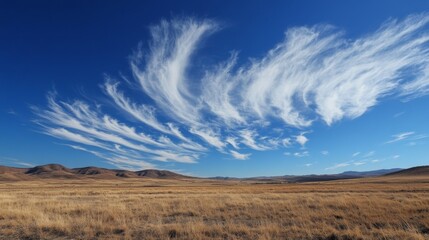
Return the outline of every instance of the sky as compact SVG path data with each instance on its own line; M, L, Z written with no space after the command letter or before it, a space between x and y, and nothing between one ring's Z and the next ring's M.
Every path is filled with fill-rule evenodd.
M94 166L134 170L151 168L164 169L195 176L227 176L234 177L323 174L428 165L429 124L429 1L145 1L2 1L0 5L0 165L23 167L52 163L58 163L70 167Z

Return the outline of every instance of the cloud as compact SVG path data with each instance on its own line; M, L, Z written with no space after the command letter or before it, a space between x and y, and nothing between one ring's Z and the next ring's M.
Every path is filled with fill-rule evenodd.
M200 137L209 144L215 147L219 150L221 150L225 147L225 143L219 138L218 134L214 133L211 129L201 129L191 128L190 133L197 135Z
M395 114L392 116L395 118L397 118L403 115L405 112L399 112Z
M301 158L310 156L309 152L307 151L302 151L298 152L284 152L283 154L286 156L292 156L297 158Z
M17 115L17 112L15 110L11 109L12 110L7 111L8 114L13 115Z
M354 157L358 156L361 152L356 152L352 154L352 157Z
M325 150L320 152L322 153L321 154L326 156L327 155L329 154L329 151Z
M254 132L254 131L246 129L247 130L243 130L240 132L241 142L245 145L252 149L260 151L269 150L270 148L270 147L262 145L263 144L258 144L256 138L257 133Z
M239 143L237 142L237 138L231 137L227 137L226 140L226 142L230 144L230 145L236 149L239 149Z
M44 133L51 136L79 144L97 148L99 150L89 150L81 146L73 145L73 149L89 152L108 161L113 164L113 159L133 159L133 161L141 161L140 165L134 164L134 166L154 166L146 162L146 160L161 161L173 161L187 163L193 163L198 157L198 152L204 150L204 148L198 148L199 144L194 144L190 141L178 144L174 142L166 136L161 136L156 139L144 133L137 131L135 127L129 126L105 114L100 114L97 109L93 109L88 105L81 101L75 101L71 103L61 102L57 101L54 94L48 94L48 108L43 110L41 109L34 109L39 118L38 122L41 126Z
M282 139L282 144L284 147L288 147L292 145L292 139L290 138L286 138Z
M306 133L301 133L301 134L295 137L296 142L300 144L303 148L305 145L309 140L304 134Z
M159 25L152 26L150 29L152 39L149 43L149 49L147 57L144 54L144 50L140 48L133 58L131 64L133 74L140 84L144 92L155 101L157 106L165 111L169 112L171 116L178 120L200 127L201 120L198 111L199 100L195 97L189 88L191 83L186 73L191 61L191 57L194 53L203 37L216 30L217 26L213 21L205 20L200 21L190 18L170 21L163 20Z
M248 159L251 154L242 154L236 151L232 150L230 151L232 155L235 159L244 160Z
M412 135L416 133L414 132L404 132L402 133L396 134L392 136L393 138L393 139L386 142L387 143L392 143L404 140L408 138Z
M309 152L308 151L305 151L301 152L295 152L293 155L293 156L301 158L301 157L305 157L309 156Z
M341 168L345 167L350 166L350 163L338 163L340 164L336 164L330 167L324 169L327 170L331 170L339 168Z
M374 156L375 152L376 151L371 151L369 152L363 156L361 157L366 158Z
M155 108L145 105L138 105L131 102L128 98L124 96L124 94L117 89L119 82L113 83L107 81L104 85L104 89L107 93L113 100L116 105L127 113L143 123L144 123L153 128L164 133L173 133L169 129L159 122L158 121L155 116Z
M107 77L102 87L104 93L109 97L110 105L90 104L78 100L67 102L57 101L53 96L48 96L48 106L44 108L34 108L38 123L45 134L68 141L97 153L110 163L125 167L138 166L136 161L141 161L144 167L152 161L194 163L204 154L213 150L241 159L249 158L250 154L241 154L237 150L267 151L284 147L292 147L296 143L303 148L309 140L305 135L315 121L331 125L341 120L357 118L388 97L392 99L407 100L429 94L429 45L429 14L411 15L401 21L389 20L375 31L354 39L346 38L344 32L328 25L318 25L310 27L294 27L287 30L284 39L258 58L240 60L238 51L233 51L230 57L214 64L210 61L202 63L198 51L206 37L219 30L219 24L212 20L188 18L165 20L150 27L150 40L140 45L130 59L130 63L133 79L127 80ZM137 92L130 93L129 89L119 90L121 81L134 81L138 87ZM389 143L409 138L409 134L395 136ZM117 110L114 115L111 111L112 106ZM126 163L125 158L134 160Z
M33 167L35 166L31 163L26 162L19 160L15 158L7 157L0 156L0 163L5 164L10 164L19 165L25 167Z
M393 135L392 134L392 139L384 143L388 144L397 142L402 141L413 141L409 143L409 144L413 142L416 144L415 141L417 141L429 137L425 134L416 134L415 132L411 132L404 132Z

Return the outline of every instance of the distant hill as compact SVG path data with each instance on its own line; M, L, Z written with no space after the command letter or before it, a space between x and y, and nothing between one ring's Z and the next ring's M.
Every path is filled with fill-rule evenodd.
M12 181L42 179L83 179L87 178L92 179L110 179L133 178L170 179L176 179L195 178L164 170L149 169L138 171L134 171L110 169L96 167L70 168L57 164L49 164L28 168L20 168L0 166L0 181ZM291 175L268 177L238 178L222 177L215 177L209 179L220 180L247 180L264 182L268 183L271 182L275 183L288 182L292 183L299 182L312 182L341 180L368 177L387 176L429 176L429 166L421 166L407 169L401 169L397 168L391 169L385 169L361 172L353 171L348 171L338 174L314 175L305 175L297 176Z
M384 169L369 171L346 171L338 174L318 175L307 175L301 176L285 177L291 182L306 182L327 181L335 180L350 179L368 177L372 177L381 176L389 173L396 172L403 169L398 168L394 168L392 169Z
M81 179L88 178L107 179L130 178L145 178L174 179L191 178L191 177L164 170L158 170L154 169L137 171L133 171L110 169L95 167L72 168L72 169L66 167L58 164L48 164L29 168L17 168L4 166L0 166L0 181L15 181L19 180L44 179L54 178L63 179Z
M250 180L256 180L268 182L277 181L281 181L294 183L301 182L316 182L325 181L340 180L360 178L367 177L373 177L380 176L384 175L388 173L396 172L403 169L397 168L391 169L384 169L369 171L361 171L363 172L355 171L347 171L342 173L336 174L326 174L318 175L314 174L308 175L290 175L270 177L263 177L247 178ZM217 179L221 179L221 177L217 177Z
M341 173L341 175L356 176L379 176L403 170L402 168L393 168L391 169L384 169L369 171L361 171L363 172L355 171L348 171Z
M181 178L184 176L170 171L163 170L147 169L149 170L145 170L134 172L139 176L153 178Z
M0 181L9 180L25 180L29 178L25 176L25 171L26 173L27 169L21 168L17 168L4 166L0 166Z
M386 174L384 175L387 176L425 176L429 176L429 166L417 166L419 167L414 167L407 169L402 170Z

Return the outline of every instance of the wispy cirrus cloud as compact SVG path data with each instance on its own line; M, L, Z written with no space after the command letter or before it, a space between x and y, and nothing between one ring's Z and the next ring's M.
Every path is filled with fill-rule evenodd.
M392 135L392 139L384 143L388 144L403 141L407 140L408 141L416 141L422 139L429 137L428 136L424 134L416 134L415 132L411 131L407 132L404 132Z
M347 39L345 33L330 25L318 25L311 27L296 27L288 29L283 40L261 57L242 61L236 51L224 61L195 70L194 58L204 39L221 28L214 20L201 20L190 18L164 20L150 28L150 39L147 45L141 44L130 60L132 75L140 88L140 94L151 101L140 103L126 89L120 90L120 81L107 76L102 88L109 98L111 106L94 107L82 101L62 102L48 95L48 107L34 109L43 133L80 145L75 149L91 151L112 164L141 167L161 161L192 163L211 151L218 151L241 160L251 157L248 151L267 151L284 147L304 147L309 140L306 135L306 130L319 120L329 126L340 120L357 118L387 97L408 100L429 93L429 79L427 75L429 67L429 14L411 15L402 21L389 20L375 31L357 39ZM112 106L118 111L113 118L106 109ZM127 122L125 117L131 117L138 122ZM282 131L282 127L288 127L292 131Z
M393 139L386 142L387 143L392 143L404 140L408 138L416 132L404 132L402 133L396 134L392 136L393 138Z
M11 164L18 165L21 167L34 167L34 164L22 161L18 159L9 157L0 156L0 165L7 165Z
M330 167L325 168L325 170L332 170L345 167L352 165L350 164L352 163L346 162L342 163L339 163L334 165Z

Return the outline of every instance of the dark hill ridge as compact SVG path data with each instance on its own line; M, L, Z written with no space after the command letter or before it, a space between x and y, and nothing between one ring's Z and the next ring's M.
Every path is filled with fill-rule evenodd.
M12 181L42 179L83 179L87 178L100 179L141 178L164 179L178 179L195 178L164 170L149 169L138 171L134 171L110 169L95 167L74 168L70 169L58 164L48 164L46 165L38 166L31 168L18 168L14 167L0 166L0 181ZM364 172L356 172L352 171L344 172L339 174L323 175L281 176L273 177L238 178L226 178L222 177L212 178L218 180L247 180L267 182L315 182L357 178L370 177L397 177L429 176L429 166L420 166L403 170L401 169L386 169Z
M26 180L38 178L60 178L71 179L94 178L112 179L119 178L152 178L173 179L192 178L187 176L164 170L155 170L155 169L136 171L136 172L124 170L109 169L96 167L87 167L70 169L58 164L48 164L29 168L19 168L3 166L0 166L0 180Z
M269 182L277 182L279 181L292 183L307 182L320 182L324 181L343 180L360 178L369 177L375 177L382 176L388 173L396 172L403 169L397 168L391 169L382 169L370 171L365 171L361 172L357 171L348 171L337 174L325 174L319 175L315 174L307 175L289 175L273 177L261 177L247 178L250 180L255 180ZM222 179L222 177L218 177L217 179Z
M353 176L379 176L403 170L404 169L398 168L393 168L391 169L384 169L369 171L360 172L356 171L348 171L341 173L342 175Z
M27 169L23 168L19 168L3 166L0 166L0 174L13 173L22 173L26 172Z
M153 178L180 178L184 176L170 171L162 170L150 169L146 169L148 170L144 170L135 172L138 176L141 176Z
M57 164L47 164L49 165L45 165L37 166L29 169L24 173L28 174L32 174L36 175L39 174L43 174L57 172L64 172L71 173L71 170L61 165Z
M417 166L419 167L414 167L387 174L384 176L429 176L429 166Z

